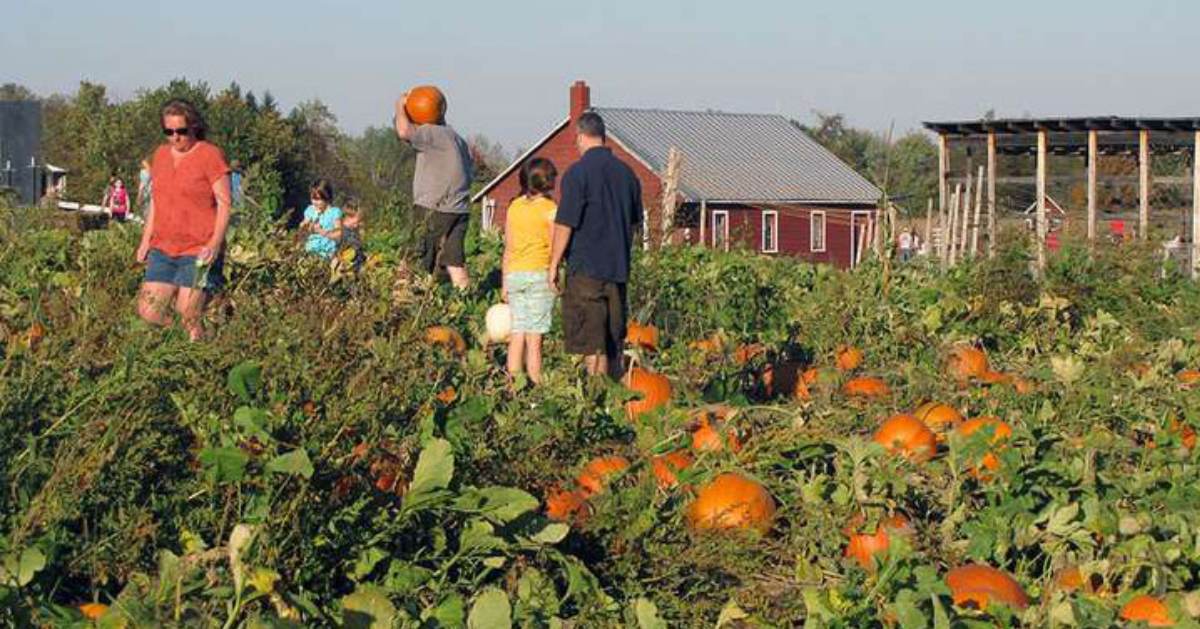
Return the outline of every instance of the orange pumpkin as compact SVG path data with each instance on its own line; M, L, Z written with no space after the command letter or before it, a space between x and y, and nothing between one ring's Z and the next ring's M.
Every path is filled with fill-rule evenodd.
M663 375L654 373L639 367L631 369L627 372L625 386L640 395L640 399L634 399L627 402L626 407L627 414L630 420L636 420L642 415L669 404L671 396L671 388L670 381Z
M431 326L425 330L425 340L430 345L446 347L456 353L463 353L466 348L466 344L461 334L452 328L445 326Z
M443 120L447 107L445 96L437 87L425 85L412 88L408 93L405 102L405 111L410 120L416 124L436 124Z
M692 448L699 452L721 452L727 445L732 452L738 452L742 446L735 429L729 428L723 437L718 428L714 427L714 419L719 423L732 414L732 409L723 409L719 409L718 412L703 411L698 420L698 424L692 431ZM728 410L723 414L719 410Z
M677 473L682 471L691 466L694 460L690 452L685 449L681 449L652 458L652 469L659 488L666 490L674 488L678 485Z
M1192 369L1185 369L1176 374L1177 381L1186 388L1190 388L1200 382L1200 370Z
M958 427L958 432L963 438L967 438L976 432L989 426L994 427L994 432L989 443L993 445L1001 444L1012 436L1012 429L1010 425L994 417L985 416L968 420ZM988 480L991 476L988 472L993 472L999 469L1000 461L994 453L989 451L983 457L980 461L979 466L972 466L971 471L972 475L981 480ZM987 472L979 471L979 467L986 468Z
M714 334L704 339L694 341L689 344L689 349L705 355L718 353L722 348L724 344L719 335L714 333Z
M958 345L951 350L947 360L947 373L960 382L965 382L973 378L979 378L990 371L986 354L980 349L967 345Z
M26 331L26 343L30 349L36 349L45 335L45 328L41 323L34 321Z
M1056 586L1061 590L1067 592L1073 592L1078 590L1084 586L1084 577L1078 566L1068 566L1059 573L1055 580Z
M1197 437L1196 432L1191 426L1180 423L1177 418L1170 418L1168 427L1169 433L1179 436L1181 442L1184 447L1189 450L1195 448Z
M860 515L851 521L849 536L849 540L844 552L845 557L854 559L865 571L874 572L875 568L875 558L887 551L891 543L891 535L907 535L912 533L909 521L902 515L897 514L884 519L878 524L874 534L855 532L861 527L862 516Z
M631 346L651 350L658 350L659 332L655 326L648 324L643 325L637 322L632 321L628 323L626 333L626 343Z
M557 487L551 489L547 494L545 500L545 512L547 517L553 520L565 522L570 521L581 521L586 514L587 505L585 496L582 491L577 490L569 491Z
M962 607L972 606L985 611L990 604L997 603L1006 604L1020 611L1028 606L1029 599L1017 581L1004 572L988 566L975 564L969 564L952 569L946 574L945 581L950 590L955 605Z
M450 404L457 398L457 391L453 386L449 386L435 395L436 399L444 404Z
M592 459L584 468L577 479L577 484L581 489L584 497L589 497L601 493L611 478L627 469L630 464L626 458L616 455L603 456Z
M881 379L874 377L858 377L847 381L843 386L842 390L844 394L851 397L870 398L875 398L884 397L890 394L890 389L886 383Z
M1171 620L1166 604L1157 598L1145 594L1136 596L1125 604L1120 611L1120 619L1132 622L1144 622L1151 627L1172 627L1175 623Z
M978 375L978 379L985 384L1005 384L1011 382L1011 377L1004 373L990 370Z
M761 484L736 473L723 473L701 488L695 499L688 507L686 517L691 528L695 530L751 529L764 533L770 528L776 509L775 501Z
M863 352L854 346L840 345L835 352L835 366L839 371L848 372L856 369L863 363Z
M87 603L79 606L80 611L88 620L98 620L108 611L108 605L97 603Z
M943 403L930 401L917 408L913 414L916 418L924 423L932 430L939 432L954 428L964 421L964 417L953 407Z
M899 414L893 416L884 422L874 435L873 440L881 445L890 452L903 455L915 462L922 462L930 460L936 452L937 440L935 433L921 421L910 415L904 414Z
M734 352L733 358L736 364L740 365L744 365L756 357L766 352L766 346L758 343L740 345Z

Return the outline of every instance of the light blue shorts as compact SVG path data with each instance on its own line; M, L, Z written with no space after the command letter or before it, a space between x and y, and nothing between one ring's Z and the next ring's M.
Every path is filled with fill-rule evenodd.
M505 278L508 292L508 300L512 313L513 322L512 333L525 333L546 334L550 328L555 295L549 286L547 272L541 271L507 273Z

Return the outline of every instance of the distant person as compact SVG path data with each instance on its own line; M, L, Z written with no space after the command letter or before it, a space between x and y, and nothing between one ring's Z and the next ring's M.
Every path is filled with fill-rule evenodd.
M901 262L906 262L912 257L913 251L913 236L909 229L905 229L899 233L897 245L899 260Z
M147 216L152 195L151 164L149 159L142 159L140 166L138 180L138 187L134 210L136 214L144 220Z
M231 198L231 203L233 208L239 209L243 207L244 200L243 187L243 169L240 161L236 159L230 163L231 171L230 176Z
M407 97L406 93L396 102L394 124L398 137L410 144L417 153L413 183L414 217L421 230L421 262L427 273L437 273L444 267L453 285L464 290L469 282L465 261L464 243L469 217L469 188L473 175L472 159L467 144L445 121L444 116L433 124L415 124L410 121L405 108Z
M341 252L348 251L352 252L351 262L355 271L361 268L366 258L364 245L361 232L365 212L355 200L345 202L343 210L342 232L339 244Z
M585 112L576 123L576 147L582 157L562 176L560 203L556 215L548 277L550 286L559 291L558 267L565 255L567 264L562 311L565 349L570 353L584 355L587 372L592 375L607 374L618 380L623 372L622 352L626 330L627 304L626 286L629 276L634 230L642 221L643 212L640 183L631 168L617 158L606 145L605 123L596 112Z
M137 255L137 261L148 263L138 302L138 313L147 322L164 326L172 323L167 311L172 303L192 341L204 337L202 317L207 300L223 281L222 270L223 248L230 215L229 168L220 149L205 140L205 124L197 109L187 101L176 99L168 102L160 111L160 122L167 141L155 151L151 162L152 200Z
M332 205L333 193L332 185L326 180L321 179L314 182L310 188L310 204L304 211L300 229L309 232L304 249L325 259L330 259L337 250L342 234L342 222L343 214L341 208Z
M129 195L123 181L120 177L114 177L111 181L106 191L102 206L111 215L113 219L119 222L125 222L129 208Z
M504 234L505 246L502 261L502 298L510 304L513 321L508 348L507 368L511 376L526 371L534 383L541 383L542 338L550 329L555 294L550 285L548 273L551 259L552 232L557 208L553 198L557 170L551 161L543 158L533 158L522 165L518 175L521 193L508 207Z

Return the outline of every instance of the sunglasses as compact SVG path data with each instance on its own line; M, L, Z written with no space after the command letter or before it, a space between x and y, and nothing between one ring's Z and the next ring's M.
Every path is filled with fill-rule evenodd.
M163 134L168 137L177 135L186 137L191 134L191 129L187 127L182 128L163 128Z

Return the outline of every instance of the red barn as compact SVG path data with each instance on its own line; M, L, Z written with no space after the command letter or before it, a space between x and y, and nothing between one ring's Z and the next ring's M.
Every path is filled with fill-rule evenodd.
M853 266L860 250L868 244L882 192L782 115L592 107L588 85L578 80L570 89L570 114L472 198L481 204L484 229L502 229L509 203L519 194L517 170L528 158L542 157L552 160L561 174L578 159L573 122L587 110L596 111L605 120L609 144L617 156L631 166L641 181L651 240L661 237L662 194L669 153L673 147L683 155L678 178L678 204L671 234L674 241L721 248L740 247L770 255L784 254L843 267Z

